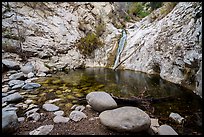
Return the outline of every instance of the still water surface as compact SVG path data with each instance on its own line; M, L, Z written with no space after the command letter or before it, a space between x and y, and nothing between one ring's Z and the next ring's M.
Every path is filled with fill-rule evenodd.
M70 110L70 107L74 104L86 104L86 101L84 99L87 94L93 91L104 91L121 98L131 98L135 97L150 98L172 98L166 100L155 103L150 103L152 109L151 112L145 110L149 114L151 113L151 117L158 118L160 124L168 124L174 127L175 130L180 134L201 134L202 132L200 120L202 120L202 99L191 91L180 86L164 80L156 75L150 75L143 73L127 70L119 70L115 71L111 69L101 68L87 68L68 72L67 74L61 72L54 74L50 77L39 78L36 82L40 83L42 86L36 90L32 92L33 96L32 99L34 99L36 103L42 105L46 101L52 99L60 98L61 100L53 103L60 107L64 111ZM170 119L169 116L171 112L178 113L187 120L181 125L177 124ZM136 104L127 104L129 105L136 106Z

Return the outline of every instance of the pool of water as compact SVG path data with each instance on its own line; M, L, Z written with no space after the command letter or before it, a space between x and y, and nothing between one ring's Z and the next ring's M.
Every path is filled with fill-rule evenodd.
M86 105L85 96L89 93L93 91L104 91L121 98L132 98L136 97L145 98L152 98L156 99L163 98L167 98L166 100L162 100L158 102L150 102L151 111L147 109L145 110L151 117L158 118L160 124L168 124L172 126L179 134L202 134L202 130L201 125L198 121L202 120L202 99L191 91L185 88L162 79L157 75L150 75L143 73L127 70L115 70L104 68L85 68L87 69L72 70L67 73L59 72L54 74L50 77L45 77L39 78L36 82L42 85L40 88L34 90L27 94L27 98L33 99L35 103L40 105L44 104L46 100L61 99L57 101L53 103L57 105L63 110L66 111L70 111L70 107L74 104L82 104ZM178 113L187 120L181 125L177 124L170 119L169 116L171 112ZM133 103L127 105L137 106Z

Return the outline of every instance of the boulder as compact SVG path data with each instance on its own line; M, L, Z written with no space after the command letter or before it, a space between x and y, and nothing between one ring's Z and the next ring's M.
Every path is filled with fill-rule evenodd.
M59 107L53 104L43 104L42 108L43 106L43 110L44 109L47 111L55 111L59 110Z
M117 103L115 101L108 93L102 91L98 91L96 92L92 92L88 94L87 93L86 99L89 105L95 110L100 112L105 110L112 109L117 107Z
M2 64L3 64L9 69L19 70L20 68L20 67L19 63L16 62L10 59L2 59Z
M44 125L46 126L41 126L38 128L30 132L29 135L46 135L50 133L54 127L54 125Z
M147 114L142 110L136 107L124 106L126 107L115 108L117 109L102 111L104 112L100 113L99 117L102 124L111 129L115 130L119 132L123 132L127 131L132 132L139 132L145 130L146 130L149 128L151 123L149 115Z
M5 133L11 133L15 132L15 130L18 124L18 118L15 111L2 111L2 132Z
M178 135L178 134L171 126L167 125L161 125L158 129L158 134L161 135Z

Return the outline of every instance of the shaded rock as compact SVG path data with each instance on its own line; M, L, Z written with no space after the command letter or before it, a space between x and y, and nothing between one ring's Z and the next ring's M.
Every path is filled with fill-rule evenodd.
M20 80L12 80L8 82L8 85L11 87L17 85L24 85L24 81Z
M66 123L70 120L69 119L68 117L64 117L60 115L58 115L54 117L53 121L56 123Z
M24 122L25 118L23 117L19 117L18 120L18 122Z
M47 111L55 111L59 110L59 107L53 104L43 104L42 108L43 106L43 110L44 109Z
M41 85L37 83L26 83L23 87L22 85L22 89L31 89L40 87Z
M160 126L158 122L158 119L155 119L151 118L150 121L151 119L151 124L149 130L148 128L148 132L150 135L154 135L158 133L158 127Z
M27 117L31 114L36 112L40 109L39 108L35 108L33 109L32 109L28 111L25 113Z
M64 115L64 111L58 111L54 112L54 115L63 116Z
M34 67L31 63L27 63L27 64L21 67L21 71L25 74L29 74L29 73L34 71Z
M33 113L27 116L27 119L30 120L34 120L35 122L39 120L40 118L40 114L36 112Z
M29 104L33 102L33 100L28 99L25 101L23 101L27 104Z
M80 105L81 106L77 106L76 105L75 110L83 112L82 111L86 108L84 106Z
M111 129L113 129L119 132L127 131L134 132L139 132L145 130L147 130L150 126L151 123L149 115L140 109L136 107L130 107L126 106L128 107L121 107L116 109L103 111L99 116L101 123Z
M16 62L10 59L2 59L2 64L3 64L9 69L19 70L20 68L20 67L19 63Z
M178 135L176 132L171 126L167 125L161 125L158 129L158 134L161 135Z
M2 99L3 102L7 101L8 102L12 102L19 101L23 99L23 95L22 97L18 92L11 94L3 98Z
M3 88L2 87L2 92L5 92L3 93L7 92L9 87L7 86Z
M30 132L29 131L29 135L46 135L50 133L54 127L54 125L44 125L46 126L41 126L38 128Z
M89 105L95 110L100 112L108 109L112 109L117 107L117 104L113 98L107 93L102 91L97 91L99 92L92 92L88 94L87 93L86 99Z
M15 111L2 111L2 132L5 133L10 133L14 132L18 124L18 118Z
M83 112L74 110L74 111L71 112L69 116L70 119L76 122L80 121L82 118L87 118L87 117Z
M16 73L9 76L9 79L12 80L18 80L16 79L21 80L25 79L25 77L23 73L24 72L19 72L21 73Z
M171 112L169 116L171 118L176 122L180 124L184 121L184 118L182 117L177 113L175 113Z

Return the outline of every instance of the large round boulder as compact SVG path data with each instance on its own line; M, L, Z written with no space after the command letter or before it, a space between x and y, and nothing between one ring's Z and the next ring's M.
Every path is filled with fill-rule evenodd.
M149 129L151 122L149 115L147 114L142 110L136 107L124 106L126 107L121 107L116 109L103 111L99 116L101 123L107 127L111 129L115 130L119 132L126 132L124 131L133 132L138 132Z
M105 110L112 109L117 107L117 103L115 101L108 93L102 91L98 91L96 92L92 92L88 94L87 93L86 99L89 105L95 110L100 112Z

